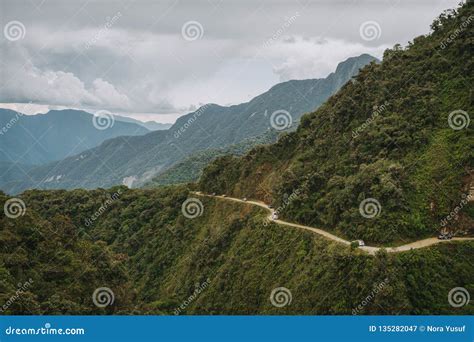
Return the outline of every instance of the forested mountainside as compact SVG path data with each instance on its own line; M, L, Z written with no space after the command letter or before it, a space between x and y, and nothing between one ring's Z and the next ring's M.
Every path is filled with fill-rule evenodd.
M469 121L473 103L470 87L473 75L473 28L465 23L473 18L472 5L464 5L457 13L447 12L434 22L431 36L417 38L406 48L397 47L387 51L381 65L371 64L317 111L303 117L297 131L282 135L275 144L258 147L242 157L221 157L208 166L198 184L139 189L118 186L105 190L28 190L14 198L0 192L0 202L5 206L0 218L0 297L3 314L309 314L363 314L474 315L473 302L453 303L453 290L474 291L474 241L447 241L430 247L389 254L383 249L373 256L351 245L340 244L307 230L280 225L267 219L268 212L249 204L196 195L193 191L219 192L272 202L282 217L331 230L339 235L387 245L435 233L440 227L469 232L473 225L473 201L466 195L473 183L473 136ZM367 208L360 206L365 200L372 200Z
M433 22L431 35L417 37L405 48L398 45L385 51L382 63L368 65L350 82L316 111L303 117L297 131L281 137L276 144L255 148L243 157L226 156L218 159L206 168L199 183L200 190L263 200L281 208L280 215L285 218L312 226L319 226L351 239L362 239L374 243L394 242L437 234L443 228L462 234L474 229L474 202L468 200L469 189L474 183L474 135L470 118L474 112L474 100L472 89L474 82L474 44L473 5L465 5L457 11L446 12ZM364 209L368 211L365 216L360 214Z
M254 206L202 197L197 211L183 211L182 205L190 195L188 187L173 187L145 190L116 187L108 190L28 191L20 196L27 210L18 212L15 218L2 215L0 221L0 302L9 304L2 308L2 314L298 314L474 314L472 304L455 309L448 301L448 291L457 286L462 286L472 293L474 281L472 262L474 255L474 242L448 243L398 254L379 253L373 256L330 241L312 232L265 223L266 213ZM286 306L274 306L270 298L273 290L281 287L287 288ZM94 301L96 290L106 288L108 294L96 306ZM0 193L0 203L10 198ZM21 284L22 296L15 296Z
M162 185L182 184L194 182L198 181L204 168L211 162L220 156L231 155L243 155L255 146L267 144L275 142L279 135L279 131L271 130L273 131L268 131L261 135L252 138L248 138L239 143L223 148L208 149L194 153L189 157L180 162L177 163L153 179L143 187L147 188L151 188Z
M177 162L184 160L193 153L212 148L222 148L261 135L269 130L274 129L271 123L272 114L277 111L285 111L290 115L289 122L296 123L302 115L315 109L356 74L361 67L376 59L365 54L360 56L351 58L339 64L335 72L324 79L294 80L278 84L249 102L227 107L211 104L205 105L194 112L179 118L169 130L152 132L143 136L119 138L108 140L99 146L62 160L29 170L28 175L16 180L0 183L0 188L9 193L18 193L29 188L63 189L108 187L123 184L135 187L142 186Z
M122 122L117 120L104 129L99 126L92 114L83 111L73 110L52 110L45 114L29 115L6 109L0 109L0 155L0 164L11 163L29 165L37 165L59 160L97 146L106 140L121 136L142 135L151 132L146 128L133 122ZM4 178L0 177L0 184L4 182Z

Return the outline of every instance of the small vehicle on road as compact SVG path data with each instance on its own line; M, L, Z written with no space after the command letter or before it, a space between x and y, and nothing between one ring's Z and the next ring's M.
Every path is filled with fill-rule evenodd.
M270 209L273 209L273 205L269 204L267 207Z
M357 247L363 247L365 246L365 242L362 240L354 240L356 241L352 241L351 244L355 245Z
M278 215L275 213L273 213L271 217L272 220L277 220L278 219Z
M245 197L242 198L243 201L247 201L247 198Z
M210 195L215 196L216 196L216 193L214 192Z
M453 236L452 233L441 233L438 237L439 240L448 240L452 239Z

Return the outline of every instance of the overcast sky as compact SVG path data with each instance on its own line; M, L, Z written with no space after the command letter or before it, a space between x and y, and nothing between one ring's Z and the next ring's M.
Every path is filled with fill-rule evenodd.
M267 90L276 83L287 80L325 77L336 68L337 63L349 57L365 53L381 58L384 49L398 43L405 44L416 36L429 33L430 22L445 9L457 7L459 1L445 0L323 0L319 1L245 0L160 1L156 0L115 1L109 0L82 1L50 0L0 0L0 17L3 34L0 38L0 103L35 103L28 108L30 112L56 107L81 108L91 110L109 110L142 119L152 119L162 122L174 122L177 116L186 113L202 104L212 102L224 105L244 102Z

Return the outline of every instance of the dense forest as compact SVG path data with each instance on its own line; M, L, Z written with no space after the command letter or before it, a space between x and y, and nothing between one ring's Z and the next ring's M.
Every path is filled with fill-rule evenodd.
M203 170L209 163L222 156L237 155L235 156L243 155L251 149L256 146L275 142L278 136L278 132L275 130L270 130L260 136L245 139L241 142L223 148L209 149L197 152L191 156L182 161L177 163L162 173L155 177L143 187L147 188L151 188L162 185L183 184L198 181L201 175ZM292 127L288 131L294 130Z
M332 243L310 232L264 223L265 212L252 206L203 198L200 216L188 219L181 211L181 204L189 197L189 189L183 186L149 190L131 190L121 186L107 190L27 191L21 197L26 206L25 214L14 219L2 216L0 223L0 303L6 303L13 297L12 304L3 310L4 314L310 314L355 314L393 314L473 314L473 305L455 308L449 305L448 292L457 285L474 292L474 274L473 270L474 242L445 244L400 254L380 253L374 257L353 249ZM285 307L275 307L269 299L272 289L283 286L291 290L292 302ZM113 303L103 308L95 306L92 298L95 289L108 287L115 294ZM27 282L29 286L16 298L18 286ZM381 289L368 300L376 287ZM1 194L0 201L6 201L7 197ZM356 309L364 302L362 309Z
M453 306L449 299L451 290L460 286L474 294L474 241L445 243L397 254L380 251L374 257L356 248L334 243L314 233L268 222L264 210L247 204L205 197L193 199L192 191L199 190L260 199L282 207L281 215L289 220L326 228L344 236L385 244L436 234L444 218L453 211L472 182L474 141L471 126L451 128L450 114L457 110L473 113L472 82L473 72L473 26L463 24L473 16L473 6L466 5L457 12L446 12L433 23L431 36L416 38L406 49L398 46L386 51L382 64L372 63L317 111L303 117L297 131L283 134L275 144L257 147L241 157L227 156L218 158L207 167L198 184L163 186L151 189L129 189L125 186L92 190L28 190L14 198L0 192L0 203L18 203L14 211L5 210L0 217L0 308L3 314L383 314L474 314L474 305ZM474 218L473 202L468 202L447 225L468 233ZM369 219L359 214L360 201L374 197L382 205L378 216ZM278 288L285 288L285 305L274 305L272 294ZM105 306L95 295L98 289L108 288ZM188 200L195 201L190 213L183 209Z
M352 239L362 239L375 243L396 243L403 240L436 235L442 227L440 223L467 195L470 184L474 184L474 134L468 118L474 111L472 88L474 81L474 25L474 6L466 5L455 11L445 12L433 22L431 35L417 37L405 48L398 45L385 51L382 63L371 63L314 113L303 116L296 132L282 136L276 144L255 148L243 157L225 156L217 159L206 168L199 184L202 191L224 193L237 197L257 198L284 208L281 213L286 219L314 226L320 226ZM445 227L462 234L474 228L474 210L472 203ZM380 215L370 220L359 214L359 207L363 199L378 200ZM285 199L297 190L299 194L291 203L285 204Z

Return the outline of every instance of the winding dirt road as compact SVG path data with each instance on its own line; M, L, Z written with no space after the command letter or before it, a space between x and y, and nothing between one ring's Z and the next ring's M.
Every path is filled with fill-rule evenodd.
M307 230L323 236L329 239L349 246L351 242L341 238L326 231L321 229L298 224L272 218L275 211L276 210L268 208L268 205L263 202L250 200L245 201L241 199L216 195L215 196L198 192L191 192L194 194L200 196L209 197L255 205L263 208L270 212L268 219L278 224ZM450 240L440 240L436 238L429 238L417 241L396 247L375 247L369 246L357 247L361 250L373 255L379 250L384 249L389 253L395 253L432 246L439 243L443 243L453 241L463 241L474 240L474 238L470 237L463 238L459 237L455 237Z

